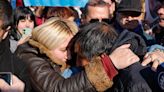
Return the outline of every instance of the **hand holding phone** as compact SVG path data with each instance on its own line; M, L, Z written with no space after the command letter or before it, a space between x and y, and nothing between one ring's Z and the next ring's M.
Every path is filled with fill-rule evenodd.
M25 84L19 79L17 79L19 78L14 75L11 75L11 79L13 80L12 83L12 85L9 85L7 82L0 78L0 91L3 92L14 92L12 91L17 92L24 92Z
M25 28L23 31L22 37L21 38L18 42L18 45L22 44L26 42L30 39L32 34L31 35L32 29L28 28Z
M24 30L22 31L24 31L23 35L27 35L31 36L32 29L30 28L24 28Z
M0 72L0 78L4 80L4 81L10 85L12 85L12 80L11 76L12 76L11 72Z

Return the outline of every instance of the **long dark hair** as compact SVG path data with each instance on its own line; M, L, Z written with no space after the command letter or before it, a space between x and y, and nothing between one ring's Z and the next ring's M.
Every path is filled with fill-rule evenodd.
M31 20L35 21L34 22L34 26L36 26L35 16L31 10L27 7L19 6L21 7L16 7L16 8L13 13L13 29L11 33L11 35L16 39L14 40L19 40L19 37L18 39L16 35L17 33L17 26L20 20L28 18L26 17L29 16Z
M26 19L27 17L27 15L29 15L31 20L33 20L35 25L36 23L35 22L35 16L31 10L27 7L17 7L14 11L13 16L14 22L14 26L18 25L19 21L22 19Z

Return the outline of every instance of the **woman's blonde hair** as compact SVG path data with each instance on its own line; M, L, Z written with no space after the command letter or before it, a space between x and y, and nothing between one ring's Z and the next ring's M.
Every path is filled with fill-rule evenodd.
M40 52L40 53L45 54L49 57L52 62L58 64L56 65L61 65L61 71L63 72L67 67L66 63L64 62L56 61L55 57L54 57L50 51L53 49L54 49L59 46L62 45L63 42L70 36L74 36L78 31L78 29L75 23L72 21L64 19L54 18L55 17L51 18L41 25L35 28L34 29L32 32L32 37L29 41L30 44L34 47L38 48Z
M63 43L67 38L67 37L71 35L71 36L75 35L78 31L78 29L75 23L71 21L65 19L61 19L53 17L54 18L51 18L41 25L35 28L32 33L32 39L46 47L47 49L51 50L57 47Z

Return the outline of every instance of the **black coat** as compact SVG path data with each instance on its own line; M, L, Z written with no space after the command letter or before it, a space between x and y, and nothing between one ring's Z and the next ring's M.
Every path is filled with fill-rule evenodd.
M136 62L138 63L135 63L128 67L119 71L119 73L117 77L115 77L114 82L115 83L113 87L107 91L112 92L152 92L152 90L150 86L147 82L143 75L145 74L143 74L145 71L141 73L142 70L146 68L146 67L141 66L140 62ZM145 56L146 50L146 45L143 39L137 34L133 32L130 32L126 30L122 31L124 32L121 32L118 38L114 44L113 48L112 46L112 51L119 46L124 45L122 44L127 44L127 43L131 44L130 48L136 55L140 56L140 59L144 54ZM150 74L152 73L147 73ZM148 72L147 70L146 72Z
M11 53L10 48L9 37L7 37L4 41L3 39L1 43L0 41L0 72L10 72L15 75L25 83L25 92L31 92L31 88L29 80L29 75L28 77L26 67L25 63L24 63L20 60L14 55Z

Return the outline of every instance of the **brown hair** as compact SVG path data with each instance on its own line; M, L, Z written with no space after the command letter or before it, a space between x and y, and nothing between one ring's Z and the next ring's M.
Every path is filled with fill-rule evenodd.
M68 7L48 7L48 10L46 15L46 19L48 19L52 17L57 17L67 19L71 17L75 17L75 14L73 10Z

